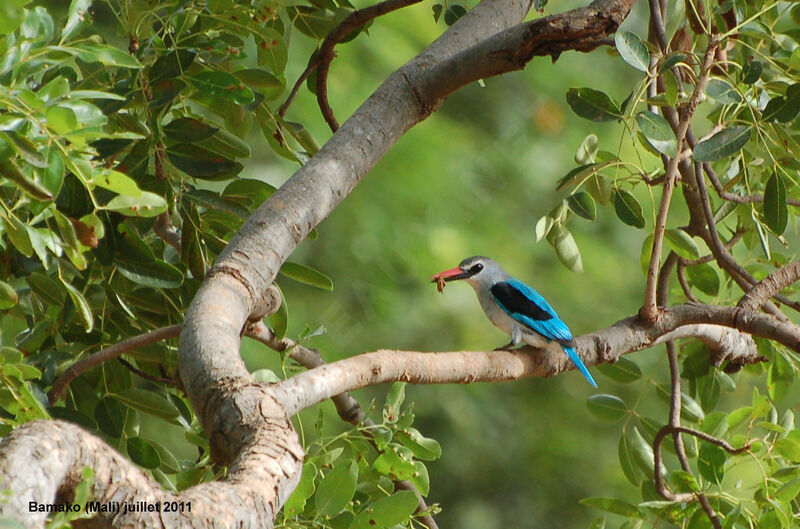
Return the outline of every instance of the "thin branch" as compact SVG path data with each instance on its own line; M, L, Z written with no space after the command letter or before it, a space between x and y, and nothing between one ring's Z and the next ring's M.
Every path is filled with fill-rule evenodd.
M260 342L278 352L289 351L289 357L308 369L312 369L326 364L321 355L316 349L308 348L289 338L278 340L273 331L260 321L248 325L245 335ZM368 427L376 425L364 412L359 402L348 391L332 397L332 400L341 419L355 426L364 425ZM414 485L409 480L394 480L395 485L399 489L414 492L418 500L418 505L415 512L418 520L430 529L438 529L438 526L430 513L430 509L423 497ZM378 452L382 452L375 443L373 434L367 429L362 432Z
M164 212L157 217L153 227L154 233L166 243L172 246L180 255L181 249L181 235L179 231L172 223L168 212Z
M164 377L159 377L151 375L143 371L124 359L118 356L117 360L124 366L129 370L138 376L145 379L158 383L167 384L173 386L177 385L175 380L170 378Z
M740 301L737 306L746 310L759 310L761 307L769 298L774 296L782 290L800 279L800 261L794 261L775 271L758 283L752 287Z
M141 347L167 339L177 337L181 334L182 324L177 324L158 329L120 341L76 362L68 367L55 381L48 394L48 399L51 405L55 403L61 398L69 383L86 371L107 361L118 357Z
M756 283L755 279L736 261L726 247L722 243L717 230L702 170L699 163L695 161L696 184L707 227L707 242L718 264L727 271L733 280L746 292ZM764 310L784 322L790 321L772 302L766 301L762 306ZM688 136L690 146L694 145L693 136Z
M666 170L665 181L655 225L650 263L648 268L644 299L640 314L647 321L655 321L658 316L658 309L656 301L657 276L661 260L664 234L671 200L682 152L690 122L701 96L705 91L714 57L714 52L718 44L717 38L712 37L709 42L694 90L687 104L679 110L680 115L676 133L677 143L677 154L670 159Z
M740 204L757 203L761 203L764 199L763 195L753 194L755 195L739 195L725 191L724 187L712 167L709 162L703 162L703 169L708 177L717 194L724 200ZM787 198L786 203L793 206L800 206L800 200Z
M298 79L289 95L278 111L278 115L283 117L300 88L313 71L317 69L316 91L320 109L326 121L334 132L338 129L338 123L328 102L327 95L327 77L331 61L335 58L334 48L340 41L369 22L378 17L407 6L418 3L423 0L385 0L370 7L354 10L336 27L325 38L315 58L308 65Z
M678 280L681 287L685 295L689 301L697 303L699 301L694 295L691 290L691 288L685 276L685 261L679 260L676 271Z

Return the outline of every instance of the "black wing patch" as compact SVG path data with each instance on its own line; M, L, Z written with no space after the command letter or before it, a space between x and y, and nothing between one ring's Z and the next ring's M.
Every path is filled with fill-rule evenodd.
M490 288L490 292L499 303L510 313L517 313L528 317L534 320L543 321L549 320L553 318L552 314L541 307L522 293L512 285L507 282L500 282L495 284Z

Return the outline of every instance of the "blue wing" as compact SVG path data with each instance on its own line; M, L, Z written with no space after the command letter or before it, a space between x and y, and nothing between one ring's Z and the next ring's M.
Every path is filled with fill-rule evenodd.
M529 286L515 279L509 279L508 281L498 282L491 287L490 291L495 302L516 321L522 324L546 338L560 342L567 342L572 340L572 334L568 327L558 316L555 311L541 295Z
M564 351L577 368L593 387L597 388L597 384L583 362L572 347L563 343L572 341L572 334L568 327L558 316L555 311L541 295L529 286L515 279L510 279L506 281L497 283L490 288L491 295L496 303L515 320L548 339L560 342Z

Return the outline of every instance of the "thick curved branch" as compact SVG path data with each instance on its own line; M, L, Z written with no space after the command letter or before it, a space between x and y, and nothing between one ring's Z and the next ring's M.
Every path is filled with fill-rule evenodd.
M340 393L375 384L400 380L418 384L464 383L512 380L525 377L549 377L574 368L557 345L544 349L526 347L512 351L426 353L420 352L381 350L349 358L299 374L276 385L276 390L290 415ZM737 308L690 304L664 308L658 322L651 325L634 316L620 321L609 327L575 339L577 352L588 366L606 362L614 362L619 356L650 347L658 343L660 338L686 325L699 324L710 324L736 328L740 331L776 339L796 351L800 350L800 327L784 324L765 314L745 312ZM741 346L726 353L725 360L732 364L744 364L762 361L755 347ZM753 342L751 338L739 333L739 339L748 344Z

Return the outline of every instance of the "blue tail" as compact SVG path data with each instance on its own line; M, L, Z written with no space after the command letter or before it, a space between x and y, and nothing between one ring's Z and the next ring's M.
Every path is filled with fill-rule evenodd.
M598 387L595 381L585 365L577 354L574 348L568 346L562 345L563 349L570 359L581 373L589 382L594 388Z

